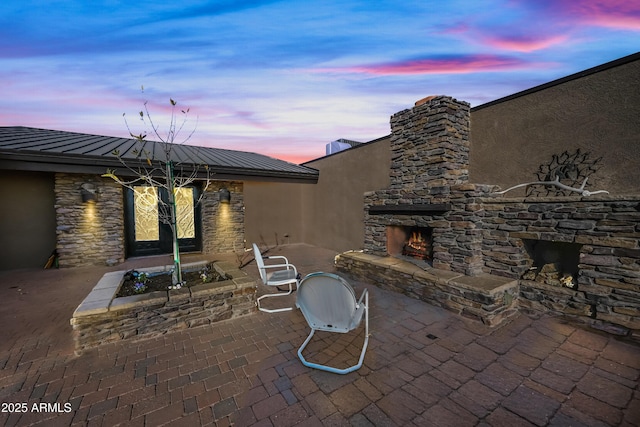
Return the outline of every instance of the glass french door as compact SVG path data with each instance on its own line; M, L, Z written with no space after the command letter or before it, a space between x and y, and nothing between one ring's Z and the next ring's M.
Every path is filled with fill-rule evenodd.
M126 257L162 254L172 253L172 234L168 216L169 210L162 207L162 203L168 203L168 195L166 189L158 187L139 185L125 191L125 217ZM175 190L176 214L176 224L179 245L181 252L201 251L201 221L199 207L196 202L199 196L199 189L195 187L182 187Z

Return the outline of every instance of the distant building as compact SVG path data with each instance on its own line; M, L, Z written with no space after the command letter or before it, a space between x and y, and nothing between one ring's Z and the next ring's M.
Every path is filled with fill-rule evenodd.
M341 138L326 144L326 155L330 155L350 148L354 147L358 145L363 144L362 142Z

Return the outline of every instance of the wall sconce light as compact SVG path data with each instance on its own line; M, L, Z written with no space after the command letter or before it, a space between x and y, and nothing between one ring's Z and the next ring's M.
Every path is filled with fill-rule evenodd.
M223 188L219 190L219 199L220 203L228 204L230 203L231 195L229 190L225 188Z
M81 192L82 202L95 201L97 198L97 190L95 186L95 185L89 183L85 183L81 185Z

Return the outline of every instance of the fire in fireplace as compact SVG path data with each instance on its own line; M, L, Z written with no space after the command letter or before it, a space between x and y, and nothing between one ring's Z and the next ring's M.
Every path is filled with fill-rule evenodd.
M427 227L391 226L387 226L387 250L389 254L395 256L402 255L425 261L430 261L432 257L432 229Z
M409 232L409 237L403 248L402 253L404 255L423 260L430 260L431 244L431 240L430 229L417 227Z

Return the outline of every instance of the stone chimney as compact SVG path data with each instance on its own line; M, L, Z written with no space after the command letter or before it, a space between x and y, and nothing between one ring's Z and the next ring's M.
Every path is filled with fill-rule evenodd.
M390 122L392 132L390 141L391 147L390 189L401 190L415 193L415 198L423 198L431 196L442 198L450 194L451 186L468 183L469 152L470 104L445 96L436 96L422 99L412 108L401 111L392 116Z
M475 189L469 182L469 162L470 104L446 96L436 96L422 99L412 108L401 111L393 115L390 120L391 129L390 146L391 152L390 187L365 194L365 228L364 251L381 257L389 253L387 246L389 226L419 227L432 229L432 266L438 269L455 271L469 275L481 274L483 266L482 249L482 230L478 229L475 222L480 220L467 211L468 198Z

